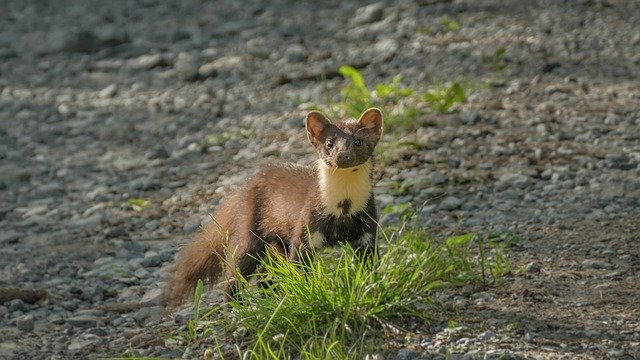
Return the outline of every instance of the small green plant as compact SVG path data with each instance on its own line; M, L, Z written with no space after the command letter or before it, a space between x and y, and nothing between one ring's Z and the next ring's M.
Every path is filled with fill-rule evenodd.
M389 83L377 83L371 90L367 85L361 73L355 68L348 66L341 66L338 71L345 79L349 80L348 84L340 90L340 98L338 102L338 111L352 117L357 117L366 107L377 106L387 109L385 122L387 126L397 132L415 125L415 121L423 112L421 108L421 103L428 103L433 111L441 113L447 112L455 104L465 101L466 97L465 91L461 84L454 82L447 86L439 85L425 92L421 92L409 87L402 86L402 79L400 75L396 75Z
M440 23L444 29L444 33L451 32L455 32L460 30L462 26L462 25L459 19L452 18L448 16L445 16L440 19Z
M194 314L193 318L188 320L187 327L187 331L188 339L191 341L195 340L197 336L197 330L198 324L200 320L200 307L204 286L202 279L198 279L196 287L194 291Z
M382 210L382 214L396 214L398 217L401 223L407 223L414 215L414 208L412 204L406 203L402 203L398 204L387 204Z
M364 109L373 106L371 94L365 83L364 79L358 70L350 66L342 66L337 70L343 77L349 80L349 84L340 91L341 100L339 104L347 115L353 117L358 117Z
M438 86L435 88L424 93L424 98L430 105L433 110L439 113L444 113L449 111L454 104L464 102L466 98L466 95L463 87L458 82L454 82L446 86Z
M127 204L130 205L133 210L138 212L142 211L150 206L151 206L151 201L146 199L140 198L131 198L127 200Z

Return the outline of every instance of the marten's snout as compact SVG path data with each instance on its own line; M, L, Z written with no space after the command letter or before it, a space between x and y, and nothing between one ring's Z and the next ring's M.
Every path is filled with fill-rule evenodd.
M353 157L346 151L342 151L337 154L338 163L341 164L345 164L350 162L350 159Z

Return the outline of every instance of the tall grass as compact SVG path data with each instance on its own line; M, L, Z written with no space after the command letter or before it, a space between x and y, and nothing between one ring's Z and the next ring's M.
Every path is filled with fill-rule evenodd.
M231 302L231 319L234 326L246 329L246 341L239 355L247 359L273 359L296 358L306 359L363 358L366 354L385 350L379 340L409 324L425 324L442 311L432 296L439 287L493 282L511 269L503 249L490 244L484 245L475 234L450 238L440 243L433 241L422 228L408 231L404 230L387 239L376 261L360 261L354 250L345 245L339 257L317 256L315 261L303 264L289 262L281 256L270 252L264 260L264 271L260 276L269 286L248 287L243 290L237 300Z

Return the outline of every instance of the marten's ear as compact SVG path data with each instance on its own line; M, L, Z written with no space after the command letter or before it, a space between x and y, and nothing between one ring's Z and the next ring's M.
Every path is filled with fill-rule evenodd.
M305 122L307 133L308 138L310 142L314 145L319 142L322 143L323 141L320 137L324 130L325 130L332 125L323 114L317 111L312 111L307 114Z
M383 122L382 113L380 109L376 108L371 108L364 111L358 120L358 124L363 128L369 131L378 138L382 135L383 127Z

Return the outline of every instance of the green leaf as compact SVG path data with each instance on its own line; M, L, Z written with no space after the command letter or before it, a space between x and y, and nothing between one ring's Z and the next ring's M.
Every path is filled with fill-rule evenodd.
M201 298L203 293L204 285L202 280L198 279L196 287L194 293L194 320L197 321L199 320L199 314Z

